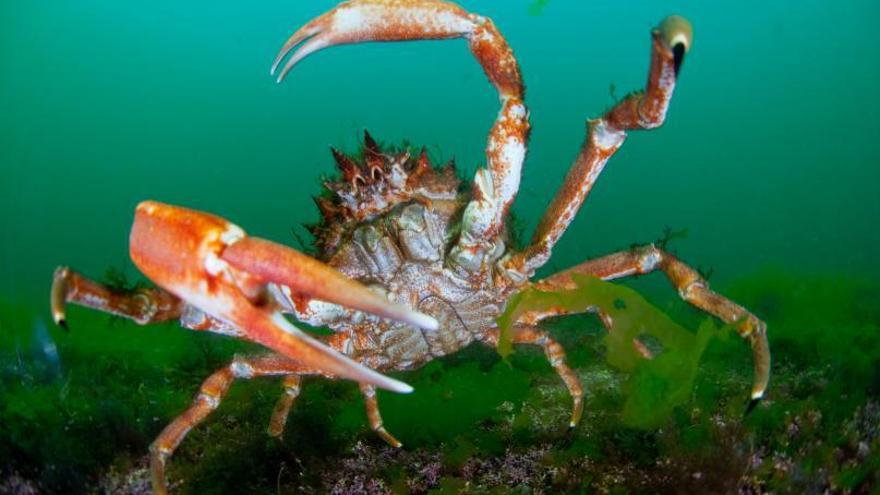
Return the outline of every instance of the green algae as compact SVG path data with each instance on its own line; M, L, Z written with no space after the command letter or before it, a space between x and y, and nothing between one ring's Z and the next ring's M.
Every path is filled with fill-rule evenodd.
M192 337L171 325L140 327L124 321L109 326L106 314L70 307L71 334L50 328L45 341L34 341L35 330L46 323L29 308L0 303L0 459L11 461L6 465L35 480L46 492L81 493L111 465L123 470L132 465L167 420L170 412L180 410L180 405L192 399L190 388L176 385L198 380L230 352L221 351L223 344L205 346L201 336ZM48 344L57 347L59 362L53 364L41 349ZM59 373L50 373L51 366L59 367Z
M547 328L567 351L569 364L585 384L585 417L575 430L566 428L572 399L538 347L527 346L501 360L494 351L476 346L399 376L417 389L409 396L380 393L380 405L387 429L405 443L403 450L387 447L369 431L356 385L320 379L306 380L281 441L264 434L274 403L281 391L277 380L237 381L218 410L188 436L170 462L169 475L177 493L327 493L335 486L385 487L378 493L420 493L461 489L463 493L506 493L505 486L554 493L611 491L717 493L745 490L791 493L851 490L863 494L877 486L880 461L880 311L876 304L880 287L844 277L795 274L776 270L752 275L720 290L766 319L775 360L773 382L765 402L744 418L751 358L747 344L722 329L700 329L700 318L683 304L661 305L676 321L694 321L695 332L682 325L668 339L647 346L658 354L649 361L633 350L630 337L611 343L593 316L571 316L548 322ZM71 334L49 328L58 346L62 374L50 373L29 343L35 310L0 305L0 452L7 465L47 493L100 492L114 473L146 475L144 459L149 443L170 420L185 409L203 379L245 348L232 339L182 330L174 325L140 327L126 322L109 328L103 315L79 308L70 308ZM703 351L689 393L654 429L631 425L626 418L627 404L643 385L636 383L640 367L657 365L673 346L685 349ZM637 363L631 372L607 362L615 346L623 348L621 363ZM658 295L639 289L656 301L676 301L668 289ZM618 313L639 306L631 299L619 298ZM647 391L663 388L650 382Z
M528 7L528 12L530 16L538 16L542 15L545 8L549 2L549 0L534 0Z
M558 308L568 313L604 311L613 320L613 329L603 338L607 351L605 356L609 365L631 375L625 386L628 396L623 408L622 421L629 426L644 428L654 428L666 420L675 407L685 402L690 396L702 355L712 339L726 337L732 326L718 327L709 319L704 320L695 333L673 321L671 317L654 306L633 289L584 275L573 274L574 289L549 292L529 288L515 295L498 321L500 332L498 353L505 358L513 352L512 341L513 323L527 312L540 312Z
M130 294L136 292L149 286L144 280L140 279L132 281L127 274L126 265L124 264L120 267L110 266L106 269L103 277L101 283L112 291L122 294Z

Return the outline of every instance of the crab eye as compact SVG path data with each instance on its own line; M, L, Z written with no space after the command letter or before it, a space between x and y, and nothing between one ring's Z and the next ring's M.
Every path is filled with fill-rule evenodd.
M664 42L673 52L675 72L677 74L682 64L685 53L689 50L692 43L693 31L691 24L683 17L676 15L671 15L664 19L660 24L658 29Z

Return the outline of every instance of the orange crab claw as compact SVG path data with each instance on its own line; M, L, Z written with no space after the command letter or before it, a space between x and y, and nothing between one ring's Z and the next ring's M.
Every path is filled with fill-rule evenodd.
M402 321L427 330L437 330L438 322L433 318L400 305L392 304L386 299L373 292L361 284L342 275L334 269L308 256L287 247L263 239L247 237L230 246L223 252L222 259L262 281L286 285L306 295L391 319Z
M330 302L343 303L356 308L435 327L437 322L429 317L383 300L369 290L332 269L289 248L256 239L249 239L241 228L217 216L147 200L137 206L130 238L130 255L135 265L156 284L211 316L230 322L243 331L246 338L269 348L318 371L399 392L408 392L413 389L409 385L385 376L359 364L305 334L288 322L274 305L264 304L254 298L254 287L261 281L274 281L281 279L294 290L318 296ZM246 244L231 251L229 262L225 258L225 252L242 241ZM245 246L252 246L255 253L249 253ZM340 296L334 290L347 293ZM273 267L272 262L283 263Z

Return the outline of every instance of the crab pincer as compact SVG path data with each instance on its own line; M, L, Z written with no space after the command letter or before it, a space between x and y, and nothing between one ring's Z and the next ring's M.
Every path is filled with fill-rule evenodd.
M450 254L457 265L469 269L492 264L488 260L499 247L498 233L504 231L503 222L519 188L520 174L525 155L529 127L528 112L523 101L523 85L519 66L509 45L490 18L470 13L453 3L439 0L351 0L310 21L292 35L281 48L270 70L280 83L297 63L314 52L331 46L363 42L429 40L464 38L491 83L497 90L502 106L490 131L486 147L486 168L478 169L474 183L474 200L469 203L463 214L461 236ZM288 61L279 69L286 57Z
M410 392L411 386L371 370L312 338L287 321L276 304L267 296L266 285L272 283L286 286L295 292L432 330L439 326L433 318L387 300L357 282L346 277L332 268L290 248L264 240L248 237L240 227L214 215L151 201L138 204L130 238L130 255L135 265L159 286L212 317L226 321L241 329L245 338L260 344L321 372L398 392Z
M331 46L371 41L402 41L466 37L471 38L488 19L471 14L453 3L437 0L350 0L307 23L293 34L281 48L271 68L271 74L277 74L277 81L282 81L286 75L300 60L317 51ZM278 68L288 54L292 54L279 73Z

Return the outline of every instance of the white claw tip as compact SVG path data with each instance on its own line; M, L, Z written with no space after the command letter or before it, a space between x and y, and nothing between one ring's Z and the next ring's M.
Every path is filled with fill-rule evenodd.
M401 393L411 393L414 391L413 387L403 382L394 379L390 379L387 389L394 392Z
M439 322L434 318L428 315L421 313L414 313L411 318L411 322L418 327L430 331L437 331L439 328Z

